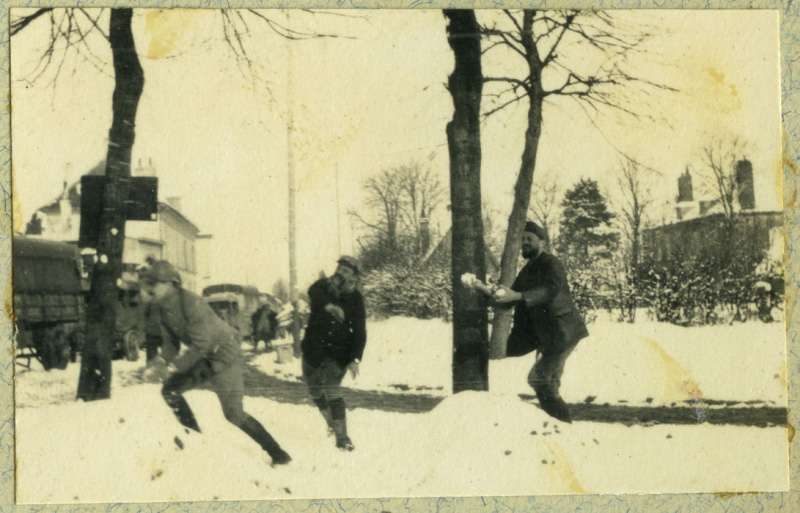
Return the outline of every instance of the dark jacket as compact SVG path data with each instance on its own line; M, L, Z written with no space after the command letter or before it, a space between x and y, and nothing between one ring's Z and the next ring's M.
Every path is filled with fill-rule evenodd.
M162 323L166 335L183 342L189 348L172 362L179 371L185 372L204 359L209 361L213 370L218 372L233 365L241 365L243 361L240 345L235 331L215 314L209 305L197 294L178 288L175 292L162 299L159 303Z
M362 358L366 340L366 312L363 296L358 290L348 293L337 291L330 283L328 279L320 279L311 286L308 291L311 312L303 341L301 345L304 361L313 367L317 367L326 359L335 360L339 366L344 367L354 360ZM344 321L340 322L324 309L327 304L339 306L344 311Z
M563 265L556 257L543 251L539 256L531 260L523 267L512 286L512 290L522 293L523 300L514 304L514 322L507 346L507 356L520 356L537 349L544 354L555 353L576 345L579 340L588 336L588 331L572 299Z

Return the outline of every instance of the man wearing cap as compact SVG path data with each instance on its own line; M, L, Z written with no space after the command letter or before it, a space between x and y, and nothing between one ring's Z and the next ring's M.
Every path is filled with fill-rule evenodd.
M544 250L544 244L548 237L544 229L536 223L528 221L523 231L521 253L529 261L521 270L511 287L500 287L493 295L493 306L500 308L514 307L513 326L507 342L507 356L521 356L538 349L539 356L528 376L528 382L535 391L542 409L550 415L565 422L571 422L570 411L558 392L566 360L580 340L588 336L588 330L572 299L564 267L556 257Z
M173 358L169 365L175 370L165 376L162 395L183 426L201 432L190 406L183 397L183 393L204 384L209 385L219 398L225 418L245 432L271 456L273 465L290 463L290 457L258 421L243 410L243 358L237 336L233 329L215 315L210 306L197 295L182 288L180 275L167 261L155 261L143 277L143 286L154 298L160 308L160 317L165 336L178 345L181 340L189 349Z
M318 280L308 290L311 311L301 348L303 353L302 362L303 374L311 397L326 420L329 430L335 434L337 447L343 450L353 451L354 446L347 432L345 403L341 393L340 385L347 371L354 377L358 376L360 362L366 343L366 312L363 296L357 289L360 273L358 261L351 256L342 256L337 262L337 268L333 276Z
M146 360L149 367L155 364L155 359L159 354L159 352L168 353L164 355L165 360L170 360L177 352L177 348L171 344L163 345L164 336L163 332L164 330L160 318L160 307L145 287L140 287L140 298L143 304L141 310L143 321L145 336ZM143 284L144 278L147 274L149 269L156 261L155 257L149 256L146 259L146 266L139 268L139 282Z

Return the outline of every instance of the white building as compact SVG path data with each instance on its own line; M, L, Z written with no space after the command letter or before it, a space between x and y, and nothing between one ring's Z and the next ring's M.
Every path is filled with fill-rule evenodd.
M209 247L212 236L200 233L200 229L181 212L180 197L170 197L164 202L158 201L158 213L155 221L127 221L125 228L125 239L123 257L123 279L136 280L135 270L144 263L148 257L166 260L173 264L181 274L184 288L199 293L209 284ZM65 182L62 194L38 210L35 215L41 223L41 237L78 244L80 229L81 195L80 180L70 185ZM133 172L133 176L155 176L155 170L150 162L145 168L140 164ZM99 176L105 174L105 161L102 161L86 174Z

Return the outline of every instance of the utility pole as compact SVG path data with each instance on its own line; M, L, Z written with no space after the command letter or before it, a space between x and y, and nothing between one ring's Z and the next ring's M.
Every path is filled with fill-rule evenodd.
M289 193L289 254L290 276L290 296L293 309L292 330L294 355L299 357L301 353L300 346L300 320L297 275L296 250L296 184L293 135L294 124L293 105L293 44L291 40L287 40L287 69L286 73L287 99L288 110L287 115L287 165ZM286 10L287 26L290 26L290 12Z
M340 199L339 176L339 168L337 163L335 167L335 176L336 198L336 203L335 201L336 209L337 235L337 247L338 255L342 255L342 235Z

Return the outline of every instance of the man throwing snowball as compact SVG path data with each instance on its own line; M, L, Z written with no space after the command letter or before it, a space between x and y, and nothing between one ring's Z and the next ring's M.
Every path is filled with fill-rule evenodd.
M494 308L514 308L513 325L507 344L507 356L521 356L538 349L539 355L528 376L528 382L534 390L543 410L550 415L564 422L571 422L569 408L560 395L559 390L566 360L580 340L588 336L588 330L572 299L564 267L556 257L543 250L547 235L544 228L528 220L523 231L521 253L528 261L519 273L511 288L499 287L492 296Z
M273 465L286 464L292 461L290 457L258 421L243 410L243 369L244 361L237 336L233 329L218 317L207 303L199 296L182 288L180 275L167 261L156 261L142 274L142 288L151 295L160 308L160 321L165 329L164 334L171 340L184 343L189 348L174 359L167 355L172 361L167 364L160 355L154 359L164 382L162 395L183 426L200 432L200 428L190 407L182 394L206 383L218 396L225 418L246 433L270 455Z
M311 311L304 338L301 345L303 374L311 397L326 420L329 430L335 434L337 448L351 452L355 447L347 434L346 410L340 387L342 380L349 369L354 379L359 371L359 365L366 343L366 314L363 296L357 289L360 275L359 261L350 256L341 256L337 262L337 268L333 276L318 280L308 290Z

